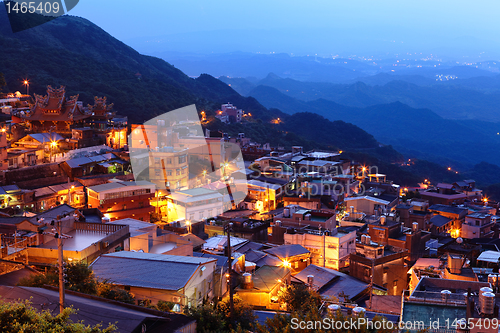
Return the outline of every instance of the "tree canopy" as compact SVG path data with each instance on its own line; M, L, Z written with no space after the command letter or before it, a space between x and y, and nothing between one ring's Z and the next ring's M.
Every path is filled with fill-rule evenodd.
M27 300L13 303L7 302L0 302L0 332L5 333L14 333L23 332L27 333L50 332L85 333L107 333L116 331L116 326L112 325L102 329L102 325L98 325L94 326L86 325L80 322L74 322L69 319L69 316L77 312L74 308L65 308L62 313L55 316L48 310L39 311L33 307L31 303Z

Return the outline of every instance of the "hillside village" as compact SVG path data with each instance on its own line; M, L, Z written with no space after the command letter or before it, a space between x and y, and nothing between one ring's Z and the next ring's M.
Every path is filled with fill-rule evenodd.
M133 295L135 304L126 308L113 304L113 316L124 316L127 311L134 312L135 320L119 331L132 331L158 314L142 305L172 302L170 329L174 332L194 332L197 322L183 315L184 309L237 296L253 308L258 320L290 309L279 297L280 290L291 285L303 285L321 295L323 313L339 310L347 314L379 315L394 323L425 322L429 329L429 317L441 323L433 332L449 332L444 323L463 319L478 326L486 320L499 318L500 294L500 244L499 203L488 199L472 178L452 183L432 183L426 178L414 187L403 187L391 181L391 175L376 166L346 159L343 151L305 150L300 145L288 150L273 143L259 144L243 133L233 136L205 128L208 123L218 121L228 126L246 122L253 115L227 101L212 115L198 109L197 118L167 123L163 120L141 124L130 123L105 97L95 97L93 104L84 105L77 96L67 96L65 87L48 87L45 95L10 93L0 97L0 296L9 299L39 297L41 292L16 285L21 277L44 273L49 267L57 267L60 254L58 242L62 239L62 258L69 262L78 261L89 265L96 277L110 282ZM67 301L80 306L104 307L101 299L92 299L85 303L83 295L68 294ZM41 289L54 310L58 305L57 291ZM492 326L469 332L498 332L498 325Z

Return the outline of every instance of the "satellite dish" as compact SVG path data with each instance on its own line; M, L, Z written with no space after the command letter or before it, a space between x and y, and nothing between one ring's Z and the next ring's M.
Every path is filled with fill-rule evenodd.
M459 244L463 243L463 239L460 237L459 236L456 240L457 243Z

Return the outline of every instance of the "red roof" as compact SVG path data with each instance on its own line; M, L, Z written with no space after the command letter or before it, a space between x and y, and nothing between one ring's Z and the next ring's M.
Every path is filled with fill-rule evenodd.
M86 113L77 102L79 95L73 96L66 98L64 85L57 89L50 86L47 87L47 95L43 96L35 94L36 103L27 113L18 113L17 116L25 120L34 121L78 121L90 117L91 113Z

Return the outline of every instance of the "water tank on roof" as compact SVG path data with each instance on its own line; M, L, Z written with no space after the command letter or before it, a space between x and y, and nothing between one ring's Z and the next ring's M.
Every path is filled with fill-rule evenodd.
M488 283L490 283L492 289L495 290L496 290L497 284L497 275L495 274L489 274L488 277Z
M365 313L366 309L362 307L358 307L360 306L353 308L352 313L353 315L358 316L364 313Z
M480 295L484 293L488 292L492 293L493 291L494 290L488 287L482 287L480 290Z
M334 314L341 309L341 306L337 304L330 304L328 307L328 313L333 314Z
M314 275L307 275L307 285L311 287L313 286L314 282Z
M253 288L253 283L252 274L250 273L242 273L243 281L242 285L244 289L249 289Z
M417 222L413 222L412 225L412 230L413 232L417 232L419 228L419 224Z
M494 313L495 301L495 294L491 292L485 292L479 297L480 299L480 310L481 314L487 315L491 315Z
M367 235L365 239L366 243L366 244L370 245L371 243L371 236Z
M289 207L285 207L284 209L283 216L286 218L290 218L290 209Z
M361 242L362 244L366 244L366 235L362 234L364 235L361 235Z
M442 290L441 293L442 301L447 302L451 294L451 291L447 290Z

